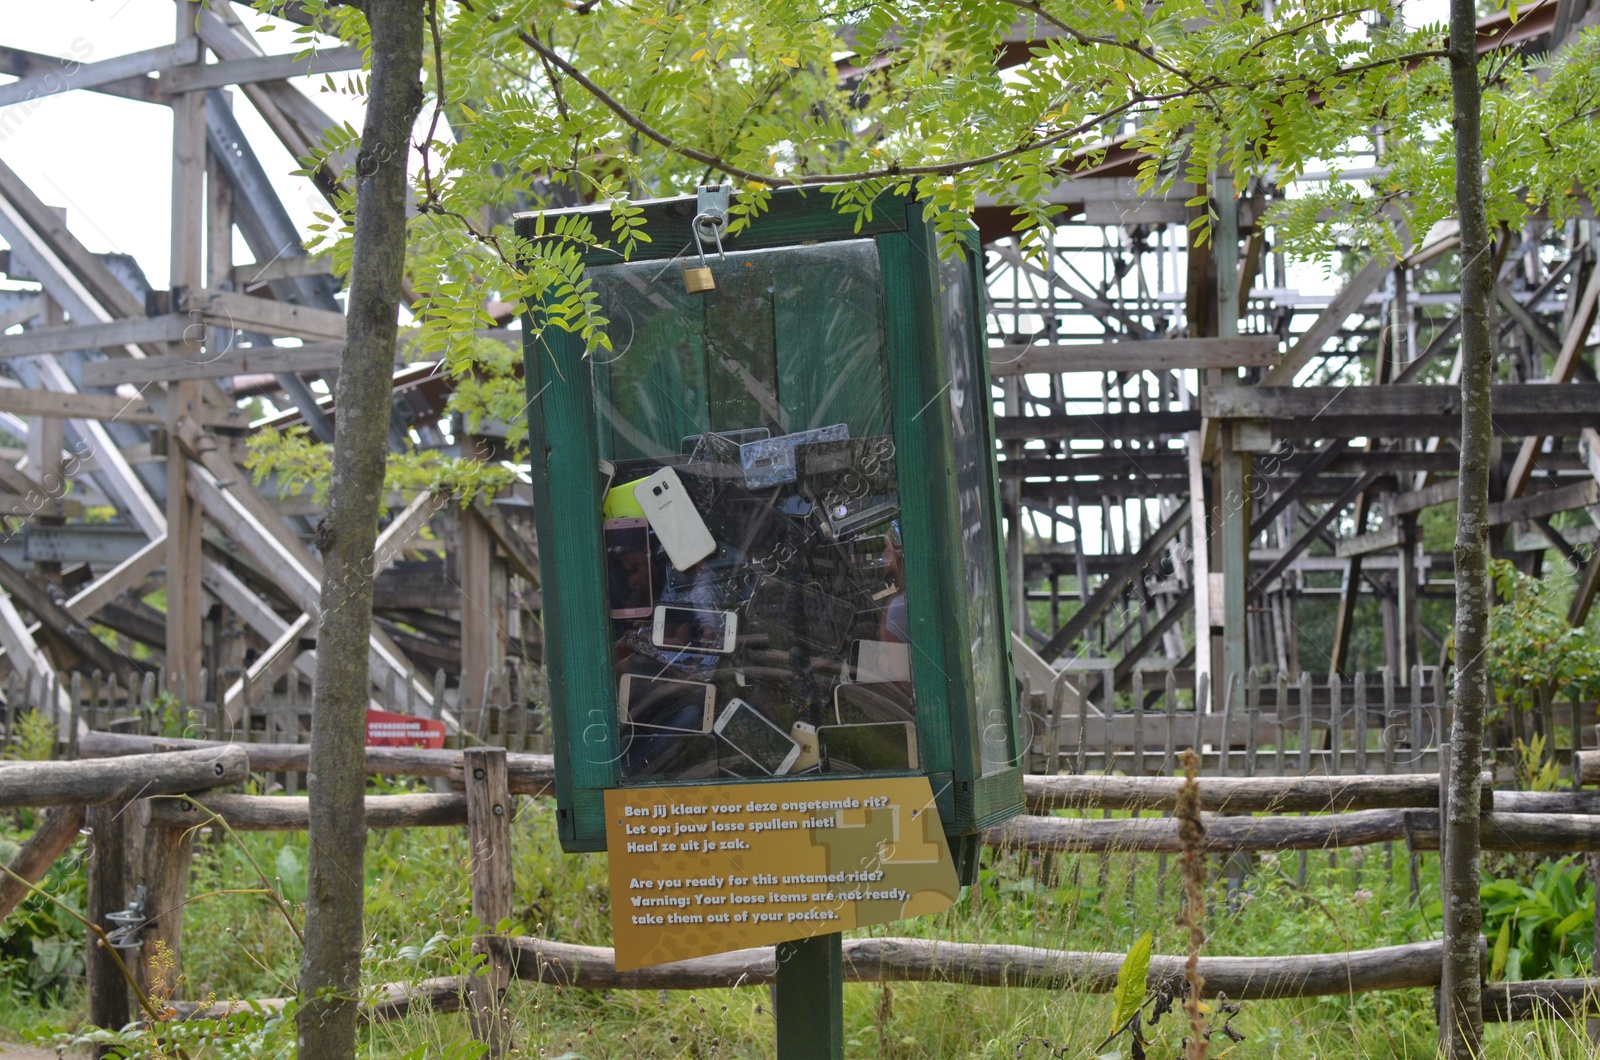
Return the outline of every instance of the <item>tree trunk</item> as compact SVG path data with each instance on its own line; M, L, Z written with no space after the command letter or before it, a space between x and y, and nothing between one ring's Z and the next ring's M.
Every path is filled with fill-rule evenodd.
M317 531L324 566L308 786L310 805L308 903L297 1031L300 1057L327 1060L354 1057L363 931L365 723L369 684L368 645L372 604L372 563L386 462L393 356L406 250L407 152L413 121L421 106L422 0L367 0L364 7L371 30L371 77L357 170L355 229L345 351L334 395L337 415L328 510Z
M1458 518L1454 550L1456 592L1455 631L1455 698L1445 796L1446 819L1443 832L1444 942L1440 1022L1441 1043L1451 1060L1474 1060L1479 1055L1482 1030L1480 943L1482 920L1479 892L1479 825L1483 728L1489 693L1486 659L1490 586L1487 566L1489 477L1493 433L1489 390L1494 369L1490 329L1493 275L1484 195L1475 4L1470 0L1451 0L1449 58L1454 108L1457 211L1460 227L1461 340L1460 344L1462 413Z

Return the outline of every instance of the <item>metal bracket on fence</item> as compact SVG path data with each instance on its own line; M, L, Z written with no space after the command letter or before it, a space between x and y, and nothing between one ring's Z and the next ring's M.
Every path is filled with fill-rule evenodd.
M144 885L138 885L132 903L125 909L105 914L105 919L117 925L107 936L107 943L118 950L127 951L138 951L143 943L140 933L148 922L147 913L147 893Z

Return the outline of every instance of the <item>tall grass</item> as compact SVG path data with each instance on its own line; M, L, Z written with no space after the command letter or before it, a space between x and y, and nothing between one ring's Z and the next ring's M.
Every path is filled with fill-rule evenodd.
M1175 859L1165 880L1155 856L1126 853L1042 856L988 849L976 884L945 913L858 932L1124 953L1147 930L1157 953L1184 953L1188 940L1178 916L1181 888ZM1293 868L1270 853L1245 864L1213 860L1206 902L1206 954L1257 956L1361 949L1438 937L1438 874L1433 856L1424 856L1414 899L1404 852L1373 848L1312 855L1307 884L1298 886ZM979 988L937 983L848 984L845 995L847 1055L895 1058L1003 1058L1090 1057L1111 1031L1112 999L1065 990ZM514 982L508 1000L523 1055L547 1057L768 1057L774 1053L770 990L765 986L713 991L600 993ZM366 978L373 984L459 973L471 964L467 845L460 829L422 829L369 835ZM1243 1042L1213 1041L1213 1057L1432 1057L1436 1038L1431 991L1413 990L1349 997L1245 1003L1230 1025L1245 1036ZM277 909L262 895L224 894L192 901L186 915L183 995L192 998L282 997L292 995L299 950ZM610 895L604 856L561 854L550 803L526 801L513 826L516 932L581 944L610 945ZM299 918L304 897L305 836L299 833L230 835L218 830L199 837L191 895L258 885L247 849ZM372 1058L471 1057L477 1052L460 1014L418 1013L366 1029L363 1048ZM70 988L58 1000L0 987L0 1025L11 1037L71 1034L85 1012L80 988ZM1520 1023L1490 1029L1487 1056L1525 1058L1590 1057L1581 1026ZM227 1056L291 1056L292 1026L256 1020ZM1151 1033L1154 1059L1171 1060L1183 1029L1181 1013L1166 1016Z

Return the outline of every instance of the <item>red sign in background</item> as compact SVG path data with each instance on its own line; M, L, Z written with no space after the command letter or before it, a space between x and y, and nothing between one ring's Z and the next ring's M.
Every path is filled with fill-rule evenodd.
M396 713L368 709L366 746L399 747L414 747L438 749L443 747L446 729L442 721L415 717Z

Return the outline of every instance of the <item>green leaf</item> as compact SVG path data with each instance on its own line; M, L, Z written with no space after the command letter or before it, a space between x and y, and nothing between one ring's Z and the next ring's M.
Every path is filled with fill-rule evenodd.
M1505 968L1510 945L1511 933L1511 918L1503 921L1494 947L1489 977L1491 981L1500 981Z
M1115 1034L1142 1007L1147 991L1147 979L1153 942L1152 934L1147 930L1131 947L1119 970L1113 995L1114 1007L1111 1033Z

